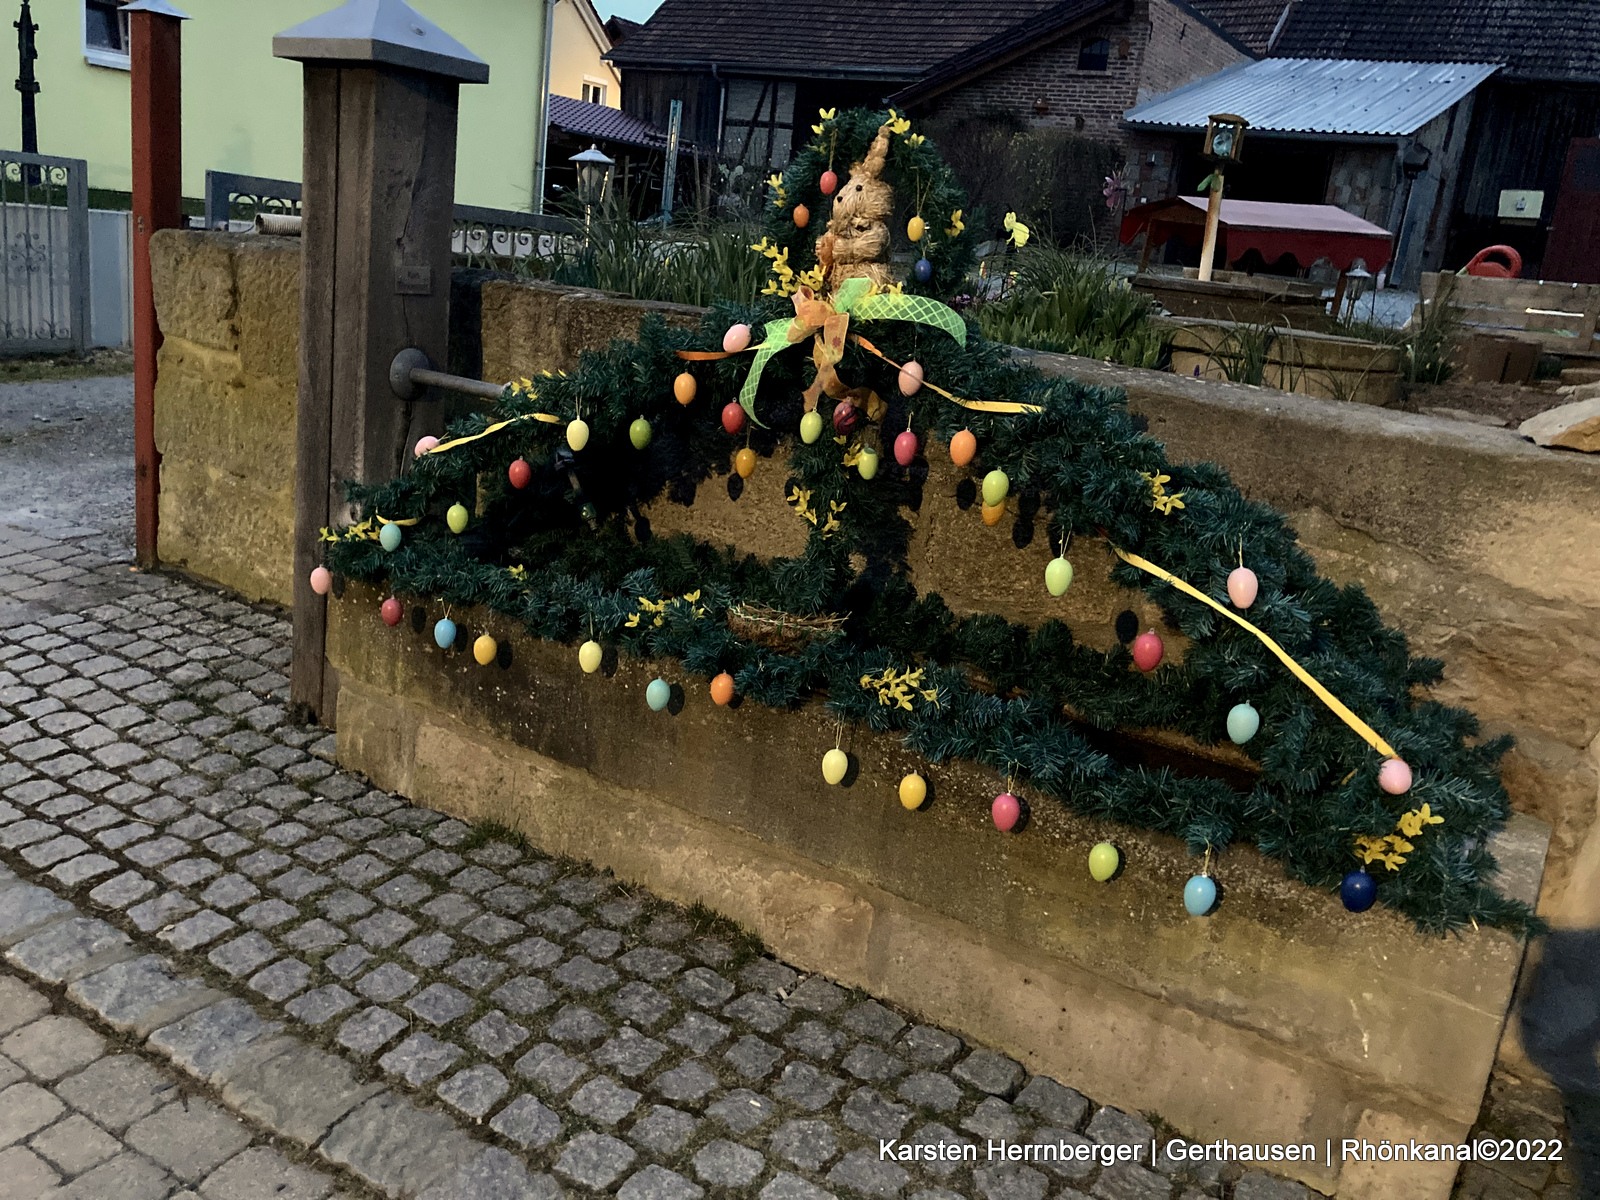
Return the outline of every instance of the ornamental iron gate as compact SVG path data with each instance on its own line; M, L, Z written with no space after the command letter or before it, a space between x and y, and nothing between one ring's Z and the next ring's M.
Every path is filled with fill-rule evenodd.
M90 249L86 161L0 149L0 355L84 352L90 337Z

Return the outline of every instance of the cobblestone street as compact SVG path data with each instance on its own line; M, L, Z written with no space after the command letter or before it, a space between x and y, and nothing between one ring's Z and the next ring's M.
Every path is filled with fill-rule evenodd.
M319 1198L331 1193L483 1197L619 1195L624 1200L685 1200L696 1197L1054 1200L1302 1200L1307 1188L1262 1174L1158 1164L894 1162L879 1157L880 1138L917 1143L1148 1143L1174 1135L1158 1118L1105 1107L1000 1055L766 956L745 934L706 913L684 910L576 863L553 860L493 829L473 828L384 793L336 767L332 736L287 722L288 621L174 577L133 572L101 531L38 518L25 529L0 523L0 864L0 939L9 976L0 982L0 1196ZM1463 1196L1572 1198L1569 1174L1479 1174Z

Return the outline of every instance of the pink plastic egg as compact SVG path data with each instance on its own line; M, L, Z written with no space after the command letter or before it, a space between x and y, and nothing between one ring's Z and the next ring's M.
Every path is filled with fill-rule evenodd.
M919 449L919 440L914 432L907 430L898 435L893 444L893 451L896 462L903 467L909 467L915 459Z
M1231 601L1239 609L1248 609L1257 597L1259 589L1259 579L1251 569L1241 566L1233 570L1229 575L1227 581L1227 590Z
M900 371L898 381L899 388L902 394L909 397L917 393L922 387L925 381L924 368L914 360L904 364Z
M991 808L992 820L997 829L1003 832L1010 832L1016 828L1021 816L1021 804L1017 797L1009 793L1002 793L993 800Z
M725 352L730 353L738 353L748 348L752 339L752 330L748 324L739 323L731 326L725 333L722 344Z
M325 566L317 566L310 573L310 585L314 593L320 596L328 595L332 587L332 575Z
M837 173L830 169L822 173L819 182L819 188L824 196L831 196L837 189L839 180Z
M414 448L414 457L420 457L429 452L440 444L439 438L431 435L427 435L419 439Z
M1160 637L1153 629L1140 635L1134 639L1131 649L1133 659L1136 665L1142 671L1147 672L1154 671L1164 657L1164 643Z
M1378 778L1379 785L1386 793L1397 796L1406 793L1412 785L1413 775L1411 768L1404 760L1396 757L1386 760L1380 767Z

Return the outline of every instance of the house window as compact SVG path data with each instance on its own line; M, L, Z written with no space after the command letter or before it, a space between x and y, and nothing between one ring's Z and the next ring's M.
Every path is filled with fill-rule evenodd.
M726 82L722 154L727 159L761 169L786 167L792 154L795 120L796 87L793 82L743 78L733 78Z
M1088 71L1107 71L1110 54L1110 41L1104 37L1085 41L1081 44L1078 60L1078 69Z
M129 65L129 40L128 17L121 9L125 0L83 0L83 42L85 59L92 64L127 69Z
M582 86L582 99L586 102L602 105L606 104L606 87L604 83L585 80Z

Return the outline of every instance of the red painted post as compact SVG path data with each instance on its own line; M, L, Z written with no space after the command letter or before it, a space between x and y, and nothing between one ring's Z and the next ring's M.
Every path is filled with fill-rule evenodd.
M154 567L158 561L159 477L160 456L155 443L155 411L156 357L162 343L154 305L149 242L154 231L182 225L181 122L181 23L189 17L163 0L136 0L122 9L130 15L133 240L132 261L133 286L135 493L136 558L141 567Z

